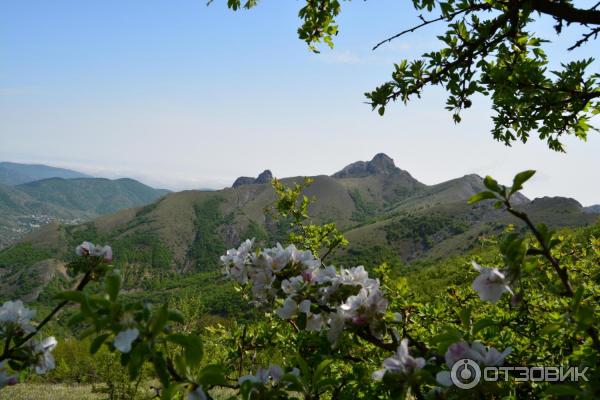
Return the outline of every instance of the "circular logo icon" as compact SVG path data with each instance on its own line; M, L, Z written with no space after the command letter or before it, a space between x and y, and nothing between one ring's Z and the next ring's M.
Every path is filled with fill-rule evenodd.
M453 365L450 373L452 382L455 386L461 389L470 389L476 386L481 381L481 370L478 364L474 361L470 359L460 359Z

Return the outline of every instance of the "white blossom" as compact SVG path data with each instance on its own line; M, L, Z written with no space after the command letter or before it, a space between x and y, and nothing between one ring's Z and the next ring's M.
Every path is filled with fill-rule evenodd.
M306 287L305 279L302 275L298 275L290 278L291 279L286 279L281 282L281 288L284 293L288 295L294 295L300 292L304 288Z
M320 259L316 258L310 250L299 251L292 244L291 258L292 262L296 264L302 264L305 268L307 270L311 271L321 266L321 262Z
M496 349L492 347L487 347L480 342L476 341L471 344L471 348L472 354L476 357L475 361L479 362L481 365L488 366L501 366L504 362L505 358L512 352L512 348L509 347L502 352L500 352Z
M103 255L104 259L108 262L112 262L113 258L113 254L112 249L110 246L106 245L103 248Z
M238 249L230 249L220 258L225 268L225 272L239 283L244 284L248 281L246 266L247 259L249 255L255 239L248 239L240 245Z
M36 374L45 374L46 372L55 368L55 361L53 356L51 353L55 348L57 344L57 340L53 337L49 337L34 345L34 353L37 354L37 362L35 368Z
M410 356L408 348L408 339L403 339L394 356L388 358L383 361L381 370L375 371L372 376L376 380L382 379L386 373L408 375L412 374L414 371L422 369L426 363L424 358L415 358Z
M238 379L238 381L240 385L247 381L250 381L254 383L265 384L267 384L269 380L269 372L268 370L261 367L257 371L255 375L249 375L243 376Z
M252 292L254 297L259 303L264 302L270 297L274 294L273 284L276 280L276 276L272 274L271 270L265 269L259 269L249 271L249 276L252 282Z
M323 316L318 313L311 313L311 300L305 299L298 305L299 312L306 314L307 319L306 320L306 331L319 331L322 329L324 322Z
M474 361L483 367L500 366L503 364L505 359L512 351L510 347L501 352L494 348L484 346L481 342L475 341L470 346L467 342L461 341L449 346L445 355L446 364L450 370L456 362L462 359L469 359ZM451 386L453 385L449 371L439 371L436 376L437 382L444 386Z
M320 286L318 290L320 298L322 304L326 304L334 293L339 289L340 283L340 277L337 272L335 266L327 266L326 268L322 268L318 270L314 275L313 281L315 285L319 285Z
M21 300L16 300L14 301L6 301L0 308L0 331L6 331L7 329L6 325L17 327L25 333L29 333L34 331L34 327L29 323L35 314L35 311L25 307Z
M364 267L342 268L338 272L334 266L323 267L320 260L309 250L300 251L293 244L284 248L281 244L249 254L252 241L247 241L238 249L230 249L221 259L230 277L240 283L251 283L252 302L258 305L270 305L277 296L287 296L282 306L274 311L281 319L290 320L302 313L306 315L306 322L304 329L308 331L320 331L327 328L327 336L330 342L335 345L340 337L347 322L361 326L368 326L372 334L378 337L382 332L381 319L387 309L388 303L381 290L379 280L370 278ZM342 298L339 291L348 286L359 287L357 291L352 290L353 295ZM315 310L327 310L319 312L310 311ZM320 306L312 307L313 303Z
M102 258L107 262L111 262L113 258L113 253L111 247L107 245L103 246L95 245L92 242L85 241L78 245L75 251L78 256L90 256Z
M280 366L275 364L271 364L268 369L262 368L258 368L258 369L255 375L248 375L240 377L238 381L240 385L247 381L249 381L257 384L266 385L271 380L273 384L278 384L281 380L285 373L284 369ZM299 376L300 372L296 367L288 374Z
M324 319L322 315L320 314L315 314L311 313L307 315L306 330L309 331L321 331L324 325Z
M298 310L298 305L296 301L289 296L284 302L283 306L275 311L276 313L281 319L288 320L295 316Z
M331 313L328 321L329 329L327 333L327 337L330 343L335 346L341 335L345 326L346 318L342 310L339 310L335 313Z
M379 282L376 281L367 288L363 287L356 295L348 297L344 303L340 307L345 313L348 319L349 317L355 325L363 325L368 323L375 318L379 317L385 313L388 303L379 288Z
M481 274L472 282L472 288L477 291L481 300L496 303L501 297L504 292L513 293L510 287L504 273L496 268L489 268L481 266L474 261L472 261L473 268Z
M340 283L344 285L348 285L361 286L367 288L374 286L379 286L379 281L368 277L368 273L363 266L359 266L348 269L342 268L340 272Z
M122 353L127 353L131 350L133 342L138 338L139 334L139 330L136 328L129 328L118 333L115 337L113 343L114 347Z
M258 254L254 254L250 257L250 261L253 266L260 269L264 269L268 270L272 273L277 273L282 271L292 260L292 253L296 250L295 246L291 245L286 248L282 248L281 244L277 243L276 247L264 249L263 251Z
M78 256L82 256L89 255L91 254L95 246L90 242L84 241L84 242L77 246L75 251Z
M269 367L269 374L273 380L275 382L279 382L284 374L284 372L283 368L278 365L272 363Z

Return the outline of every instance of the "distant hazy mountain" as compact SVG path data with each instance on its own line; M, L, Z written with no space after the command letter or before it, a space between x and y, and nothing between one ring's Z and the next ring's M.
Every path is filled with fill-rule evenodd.
M584 212L598 214L600 214L600 204L596 204L596 205L589 206L584 208Z
M472 195L484 190L483 179L477 175L469 175L434 185L425 185L394 164L393 160L384 154L378 154L373 160L353 163L332 176L318 175L304 194L318 198L309 211L317 221L335 221L350 240L351 247L338 257L386 256L407 262L422 259L437 259L464 252L477 246L479 237L497 234L508 224L516 224L518 229L525 229L513 217L485 202L473 206L466 203ZM48 252L55 261L71 255L73 243L84 238L114 245L117 257L121 256L130 271L142 268L138 276L153 276L161 271L180 272L210 271L217 268L219 254L246 238L255 237L259 243L270 244L285 240L286 221L277 221L264 212L275 199L275 193L266 179L245 178L236 180L235 187L210 192L192 190L168 194L147 206L121 210L80 225L66 227L57 223L50 224L33 232L21 243ZM124 206L132 197L140 183L85 179L65 180L53 179L15 187L34 200L41 199L63 210L82 210L107 211L109 199L121 199L119 205ZM542 198L531 201L524 196L519 196L514 200L517 207L529 213L534 222L543 222L553 227L583 226L598 222L598 215L584 212L583 208L576 200L565 198ZM35 267L53 265L48 259L41 257ZM300 177L281 179L286 185L301 181ZM16 282L20 272L14 270L11 274ZM149 199L138 194L136 200ZM164 192L151 192L159 196Z
M15 187L40 201L70 210L81 215L96 216L116 211L120 209L133 207L150 203L169 192L163 189L154 189L135 180L126 178L113 180L102 178L81 178L73 179L51 178L19 185Z
M77 178L73 179L49 178L14 186L0 185L0 249L15 241L27 233L43 225L55 220L69 224L80 223L95 217L122 209L144 205L151 203L168 192L167 190L152 188L132 179Z
M90 176L79 172L67 169L59 168L38 164L24 164L9 162L0 162L0 184L9 185L17 185L38 180L52 178L56 177L68 179L73 178L85 178Z

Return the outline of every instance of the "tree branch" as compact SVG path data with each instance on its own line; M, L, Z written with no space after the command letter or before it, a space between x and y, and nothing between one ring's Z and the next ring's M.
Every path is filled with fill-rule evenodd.
M568 23L578 23L588 25L600 25L600 10L593 9L579 9L566 2L561 1L539 0L532 0L530 4L533 10L552 16L558 20L567 22Z
M67 300L63 300L36 326L35 330L19 340L15 340L15 345L11 348L6 347L2 355L0 355L0 362L8 359L11 353L29 340L42 330L41 329L63 308L70 302ZM81 292L91 279L91 271L88 271L84 276L78 285L75 290Z
M459 10L447 15L442 15L439 17L431 20L427 20L420 16L418 17L424 22L411 28L407 29L377 43L371 50L375 50L382 45L402 36L408 33L412 33L421 28L430 24L444 20L448 22L452 21L455 17L461 14L465 13L469 13L475 11L483 10L492 8L490 5L484 4L476 4L471 7Z
M551 264L557 273L566 291L566 297L574 297L574 292L568 275L568 271L566 267L561 267L558 261L551 253L550 249L540 233L529 218L527 214L513 209L509 201L505 199L505 203L508 212L524 222L532 232L542 249L542 254ZM598 352L600 352L600 340L597 329L592 326L590 326L586 331L593 343L593 348Z
M573 45L567 49L567 50L571 51L579 47L590 40L590 39L594 39L595 40L600 32L600 27L597 27L582 35L582 37Z

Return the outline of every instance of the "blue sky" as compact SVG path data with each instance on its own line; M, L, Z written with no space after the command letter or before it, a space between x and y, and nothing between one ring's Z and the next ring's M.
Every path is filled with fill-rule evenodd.
M435 35L442 26L407 36L374 52L370 50L376 42L416 22L416 14L407 1L390 0L344 3L335 50L313 55L297 37L297 14L302 2L288 0L264 1L252 11L232 12L219 0L207 8L204 0L188 1L90 1L65 0L43 1L3 1L0 14L0 159L63 166L106 177L132 176L150 184L174 189L228 186L238 175L255 175L269 167L276 176L331 174L352 161L370 159L375 153L384 152L421 181L431 184L470 173L491 174L507 182L519 170L532 168L540 170L525 192L528 196L559 195L574 197L586 205L600 202L598 182L600 135L592 133L587 143L566 139L568 154L554 154L537 140L508 149L490 137L490 109L488 100L479 97L461 125L454 125L444 106L444 92L429 88L422 99L408 105L391 107L382 119L365 104L363 94L388 78L394 61L415 57L437 46ZM551 55L562 61L600 53L598 42L568 55L565 51L577 32L569 32L548 48ZM544 37L553 38L550 21L534 26Z

